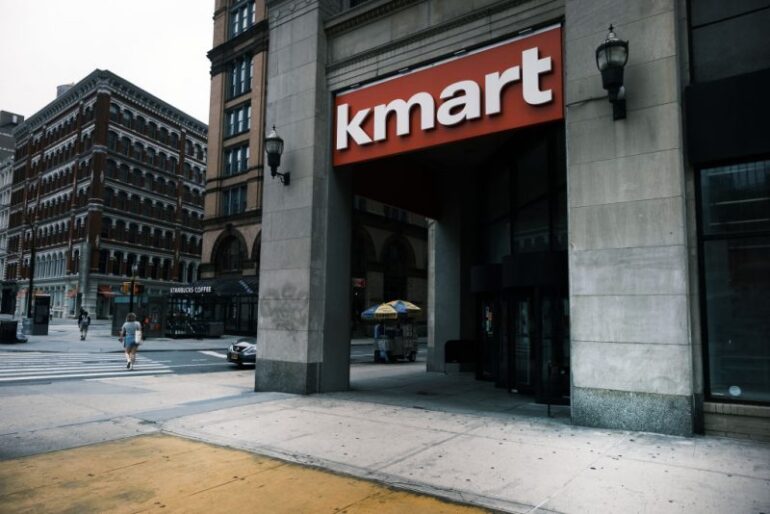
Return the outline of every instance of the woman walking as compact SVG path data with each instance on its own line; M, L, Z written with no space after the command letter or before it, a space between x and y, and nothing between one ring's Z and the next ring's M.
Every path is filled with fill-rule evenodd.
M91 319L88 313L85 309L81 308L80 313L77 320L78 326L80 330L80 339L85 340L87 335L89 324L90 326Z
M138 348L141 343L141 339L142 335L141 330L141 324L136 321L136 315L133 313L129 313L126 318L126 322L122 326L120 334L120 338L123 344L127 361L126 368L129 369L133 369Z

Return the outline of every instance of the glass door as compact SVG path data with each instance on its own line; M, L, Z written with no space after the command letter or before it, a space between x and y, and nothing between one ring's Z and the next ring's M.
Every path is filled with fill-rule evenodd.
M535 320L533 316L534 312L534 296L530 289L517 289L507 293L508 332L510 336L506 339L508 343L507 354L507 386L510 392L521 393L533 393L533 360L536 354L536 343L537 337Z
M540 403L569 404L570 383L569 340L569 308L567 295L551 290L544 290L540 293L539 310L540 329L541 335L537 362L538 372L538 381L536 391L536 401Z
M528 394L534 394L537 403L569 403L569 334L568 301L566 295L544 287L520 288L509 291L506 296L507 330L509 337L501 337L502 341L507 341L507 355L500 354L501 359L507 362L507 387L512 392Z

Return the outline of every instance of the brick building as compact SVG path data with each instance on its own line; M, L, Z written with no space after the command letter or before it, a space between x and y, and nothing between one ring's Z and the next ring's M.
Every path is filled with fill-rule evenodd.
M206 164L206 125L109 71L97 69L31 117L15 130L16 150L9 222L7 276L17 279L17 315L25 314L30 272L35 294L50 294L53 317L74 316L82 306L100 318L109 317L120 295L120 284L133 273L144 284L146 297L163 297L171 285L197 279L200 252L203 209L204 172Z

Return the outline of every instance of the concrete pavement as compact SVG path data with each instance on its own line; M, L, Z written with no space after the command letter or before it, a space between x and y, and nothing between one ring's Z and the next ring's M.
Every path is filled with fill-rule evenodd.
M454 504L431 497L398 491L381 485L243 452L160 434L156 434L8 462L0 462L0 512L140 512L230 513L236 512L293 513L320 512L375 513L481 513L481 509Z
M306 397L292 397L171 420L162 427L167 432L302 463L506 512L638 512L749 513L770 512L770 448L768 444L709 437L685 438L571 426L568 417L543 418L543 406L526 403L510 410L500 409L506 395L496 395L490 384L476 382L472 377L427 377L419 366L403 365L397 375L375 379L354 376L355 391ZM372 389L366 384L379 379L380 385ZM457 396L460 405L441 397ZM383 384L384 379L393 381L389 387Z
M186 376L135 377L92 381L93 388L81 393L70 383L43 394L32 386L0 388L0 458L19 458L43 451L83 446L68 453L70 459L95 455L110 456L91 443L162 433L227 447L455 501L507 512L632 512L770 513L770 444L713 437L684 438L571 426L566 408L555 409L556 418L545 418L545 407L474 380L472 376L425 373L423 364L395 365L362 365L352 367L352 391L308 396L253 392L253 371ZM240 507L258 512L267 492L250 481L242 496ZM60 498L69 498L70 503L56 503L74 509L86 483L78 482L57 489ZM321 499L294 512L333 512ZM0 470L21 470L33 461L0 461ZM164 503L164 496L125 500L158 502ZM151 475L158 470L149 466L142 472ZM220 485L213 475L207 487ZM189 498L191 507L197 506L198 496ZM0 488L0 506L6 497ZM108 487L97 480L94 487Z
M97 455L109 461L113 454L105 442L122 441L114 450L121 455L121 444L144 444L141 438L162 433L232 448L455 501L508 512L770 512L770 444L710 437L682 438L570 426L568 407L554 407L555 418L544 417L545 408L525 397L508 394L468 375L426 374L423 363L393 365L362 365L351 368L352 391L309 396L253 392L253 370L188 376L156 376L93 380L85 390L75 382L62 383L44 393L40 386L0 387L0 459L0 476L15 476L25 469L38 476L42 463L66 450L67 461L84 463ZM49 336L30 336L27 343L0 346L1 351L81 352L121 352L121 347L105 321L95 321L86 340L81 342L73 320L56 320L49 327ZM66 480L48 489L55 491L53 504L43 498L46 511L68 510L90 495L91 486L102 492L111 485L88 475L76 485ZM142 351L191 350L224 350L236 337L213 339L149 339ZM127 498L131 511L142 507L184 510L161 488L143 499ZM11 504L16 486L0 478L0 513ZM153 477L165 469L160 460L141 464L142 473ZM189 491L216 486L220 476L205 474ZM321 500L313 507L293 511L323 512L331 505ZM267 492L262 490L250 495L258 509ZM33 503L20 503L12 512L32 510ZM204 505L197 494L186 507ZM245 470L233 475L253 477L259 473ZM352 493L365 504L370 493ZM243 486L254 491L257 487L250 477ZM152 439L163 450L167 438ZM220 489L236 495L231 484ZM392 505L402 505L384 492ZM215 503L224 507L229 502L219 499ZM191 471L182 466L173 473ZM442 507L453 513L457 506Z

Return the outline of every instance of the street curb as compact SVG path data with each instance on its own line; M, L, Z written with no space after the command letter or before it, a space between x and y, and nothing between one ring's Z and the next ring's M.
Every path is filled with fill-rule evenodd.
M381 485L391 489L405 491L437 498L460 505L488 509L493 514L499 514L532 511L535 506L472 493L455 489L437 487L417 480L406 480L402 477L367 468L345 464L299 452L289 452L264 445L245 444L241 441L230 440L226 437L206 436L190 431L169 429L159 424L160 433L266 457L293 464L316 469L320 471L367 481ZM540 512L551 513L555 511L541 508Z

